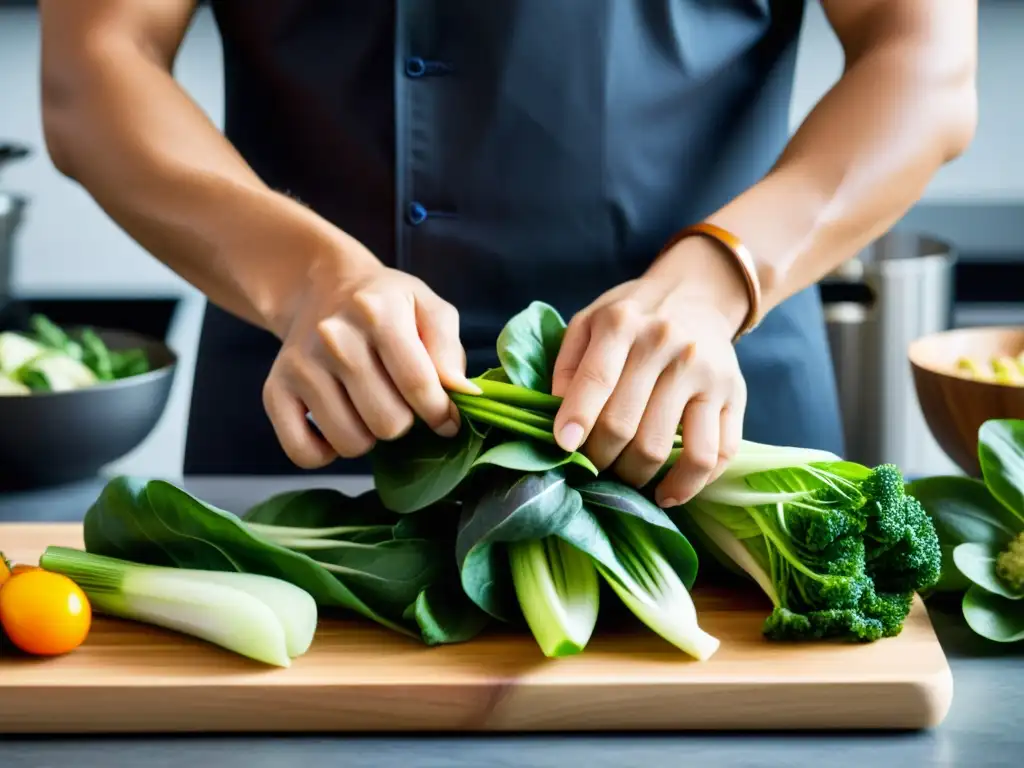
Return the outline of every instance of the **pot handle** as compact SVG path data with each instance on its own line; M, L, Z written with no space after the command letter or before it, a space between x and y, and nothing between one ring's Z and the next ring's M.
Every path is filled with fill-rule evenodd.
M0 143L0 166L7 162L20 160L26 158L32 154L32 150L28 146L16 144Z

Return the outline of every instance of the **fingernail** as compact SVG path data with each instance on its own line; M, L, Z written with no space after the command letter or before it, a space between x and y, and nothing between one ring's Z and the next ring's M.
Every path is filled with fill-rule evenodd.
M660 505L663 508L672 508L680 505L680 503L677 499L669 497L661 500Z
M459 430L458 424L452 420L448 420L436 430L439 435L443 437L450 438L455 436Z
M569 451L573 451L577 450L582 442L584 431L582 426L578 424L570 422L563 427L560 433L560 443L562 448Z

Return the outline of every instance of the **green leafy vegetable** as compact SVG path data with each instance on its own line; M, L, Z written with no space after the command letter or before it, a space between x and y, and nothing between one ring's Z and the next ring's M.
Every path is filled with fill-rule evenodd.
M1024 420L1000 419L986 421L979 430L979 458L985 483L992 494L1024 524Z
M452 515L436 514L437 536L425 538L426 522L395 515L374 502L374 493L354 501L337 492L308 492L304 500L293 495L271 500L248 511L245 521L203 502L171 484L160 480L143 481L124 477L112 479L87 512L84 523L86 551L149 565L259 574L285 580L308 592L321 607L349 609L397 632L435 643L441 631L431 626L429 638L409 617L416 614L409 611L424 590L454 578L454 568L445 556L454 533ZM391 537L364 530L369 525L391 525ZM274 533L268 520L277 523L281 529ZM447 532L442 522L450 520Z
M399 440L378 443L371 456L375 487L385 507L393 512L406 513L418 511L447 498L469 473L483 446L483 439L476 431L464 428L453 438L441 437L422 424L418 423L407 435Z
M293 658L303 655L311 645L317 624L317 605L308 593L284 580L251 574L144 565L62 547L49 547L40 559L40 566L49 571L64 574L80 586L97 612L121 618L148 623L191 635L266 664L288 667Z
M1019 577L1024 574L1024 569L1013 561L1021 556L1021 548L1017 539L1013 539L1007 550L1001 551L993 545L969 542L958 545L953 551L953 560L958 570L972 583L990 592L1011 600L1017 600L1024 598Z
M892 464L871 469L836 459L824 462L820 453L746 443L728 469L681 510L713 555L745 571L773 601L775 608L763 627L767 636L777 639L837 638L866 641L899 634L910 608L913 592L932 588L940 577L941 553L934 527L918 501L905 493L902 475Z
M559 448L528 441L513 441L499 443L478 457L474 462L473 467L490 465L523 472L543 472L569 464L573 464L596 476L598 471L591 461L579 452L567 453Z
M467 502L456 545L464 590L479 607L501 621L517 621L516 604L526 606L527 620L544 652L551 654L578 652L590 635L588 606L596 612L589 572L570 561L570 568L564 565L570 551L547 543L551 537L588 556L625 605L652 629L698 659L708 658L717 646L699 629L689 591L697 572L697 554L664 512L642 495L619 483L597 479L574 489L568 482L563 467L537 473L496 472L479 497ZM532 568L535 577L509 578L509 548L516 552L512 570ZM570 604L578 609L574 620L570 618Z
M79 332L76 339L45 316L37 314L30 318L32 338L26 335L12 332L0 333L0 374L22 388L21 392L10 386L4 394L22 394L34 392L59 392L85 388L96 384L146 373L150 368L147 355L143 349L110 350L94 330L86 328Z
M499 335L497 341L497 354L506 375L511 382L527 389L550 394L554 366L566 329L566 323L555 309L541 302L534 302L510 320Z
M522 612L543 653L548 657L556 658L581 652L589 641L597 621L599 604L599 585L597 572L589 556L557 536L549 536L542 539L510 542L508 548L512 579Z
M1020 603L990 592L974 584L965 593L962 605L963 613L968 625L977 634L994 642L1009 643L1024 640L1024 613Z
M968 624L978 635L997 642L1013 642L1024 639L1024 479L1024 420L998 419L985 422L979 430L978 449L983 481L955 476L940 476L921 479L908 485L908 492L916 494L933 519L943 552L943 591L963 591L962 611Z
M963 592L972 583L957 568L953 561L953 550L962 543L975 543L1001 549L1007 545L1020 525L1017 518L992 496L983 482L973 478L953 476L946 477L938 476L916 480L907 486L907 493L918 499L931 517L939 539L942 551L942 575L934 591L951 592Z

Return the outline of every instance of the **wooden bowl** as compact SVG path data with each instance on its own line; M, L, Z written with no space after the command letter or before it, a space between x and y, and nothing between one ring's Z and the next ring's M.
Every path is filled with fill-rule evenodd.
M1024 327L979 327L946 331L925 336L913 342L908 350L917 395L924 418L934 438L949 457L969 476L981 476L977 445L979 428L988 419L1024 419L1024 386L977 380L957 368L958 358L969 357L983 362L1000 355L1018 356L1024 351Z

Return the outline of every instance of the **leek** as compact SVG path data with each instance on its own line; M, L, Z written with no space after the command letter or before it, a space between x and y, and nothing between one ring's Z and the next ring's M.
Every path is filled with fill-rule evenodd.
M185 569L139 564L69 548L50 546L40 559L40 566L47 570L65 575L80 586L98 613L151 624L193 636L263 663L284 667L290 666L291 660L305 653L311 645L317 624L317 605L307 592L283 580L256 574Z
M717 651L720 641L700 628L692 599L684 583L665 557L643 521L632 516L624 515L608 519L605 528L622 569L618 573L597 561L597 569L623 602L638 619L666 640L698 660L705 661Z
M589 641L597 621L599 601L599 579L590 557L559 537L549 536L542 539L509 543L508 548L512 577L518 601L528 625L544 655L551 659L580 653Z

